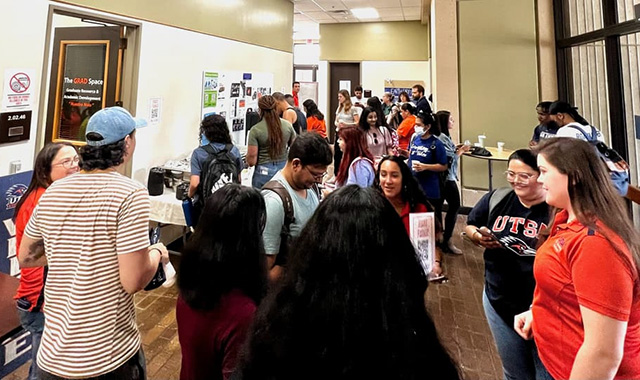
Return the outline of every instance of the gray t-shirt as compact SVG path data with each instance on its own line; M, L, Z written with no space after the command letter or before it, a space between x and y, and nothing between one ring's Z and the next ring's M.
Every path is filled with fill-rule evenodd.
M267 255L275 255L279 253L280 243L280 235L284 220L285 213L282 201L276 193L270 190L263 190L262 194L264 198L266 207L266 223L263 235L264 248ZM318 206L319 200L315 192L308 189L306 199L301 197L295 192L284 178L281 171L278 171L271 180L277 180L287 189L292 199L294 214L294 221L290 226L290 237L297 237Z

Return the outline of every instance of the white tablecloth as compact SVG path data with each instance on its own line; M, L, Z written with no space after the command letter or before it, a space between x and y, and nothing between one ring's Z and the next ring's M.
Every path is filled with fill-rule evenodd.
M150 196L151 205L150 216L151 220L159 223L179 225L186 226L186 223L182 206L182 202L176 198L175 193L172 188L167 188L165 187L162 195L156 196Z

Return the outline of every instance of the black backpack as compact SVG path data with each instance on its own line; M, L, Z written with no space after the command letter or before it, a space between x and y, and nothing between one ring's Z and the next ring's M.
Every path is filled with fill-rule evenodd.
M198 196L194 203L201 209L202 209L208 197L217 190L229 183L240 183L240 168L237 168L235 157L231 154L232 144L226 144L224 149L217 151L210 145L208 144L201 147L209 154L203 165L200 177L200 182L197 192Z

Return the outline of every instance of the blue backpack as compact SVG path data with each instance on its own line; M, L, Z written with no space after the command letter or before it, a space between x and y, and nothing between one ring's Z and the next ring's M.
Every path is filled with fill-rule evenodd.
M579 131L580 131L588 142L593 145L596 151L604 162L608 169L613 186L621 196L626 196L630 182L629 169L618 169L615 164L620 162L624 167L628 168L628 165L624 159L620 156L618 152L610 148L604 143L597 139L598 132L595 127L591 126L591 134L587 134L583 129L573 125L566 125Z

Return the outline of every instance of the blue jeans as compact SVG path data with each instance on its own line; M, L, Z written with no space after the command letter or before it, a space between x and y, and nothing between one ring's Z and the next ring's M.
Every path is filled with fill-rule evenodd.
M533 340L525 340L517 334L513 327L508 325L497 313L489 301L483 290L483 305L486 317L496 344L502 363L503 371L505 380L553 380L541 362L538 356L537 348Z
M263 164L256 165L252 179L252 186L257 189L260 190L266 182L267 182L280 170L286 165L286 160L281 161L277 161Z
M137 353L132 356L128 361L116 369L108 373L95 377L87 378L84 380L146 380L146 362L142 347L141 346ZM64 380L66 379L52 374L40 369L38 379L41 380Z
M21 325L24 329L30 333L32 341L31 346L31 366L30 366L28 379L33 380L37 379L38 368L36 362L37 354L41 339L44 327L45 319L43 312L32 312L23 310L18 308L18 312Z

